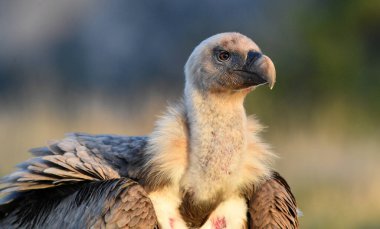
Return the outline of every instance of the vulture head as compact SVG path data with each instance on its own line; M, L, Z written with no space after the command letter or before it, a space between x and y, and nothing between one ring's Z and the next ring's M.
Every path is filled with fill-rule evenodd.
M201 92L224 93L247 92L259 85L268 84L271 89L274 85L275 81L275 68L273 63L270 58L263 54L257 44L247 37L239 33L223 33L215 35L201 42L194 50L190 56L185 66L186 83L186 87L185 91L189 92L195 89Z

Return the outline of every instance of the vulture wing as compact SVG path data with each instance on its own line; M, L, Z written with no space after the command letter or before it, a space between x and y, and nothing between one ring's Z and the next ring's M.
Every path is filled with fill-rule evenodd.
M273 172L272 178L263 183L248 199L249 215L249 224L251 229L267 228L290 229L294 229L299 228L299 224L297 214L297 208L295 199L287 182L277 172Z
M19 170L4 178L0 184L0 217L0 228L106 228L157 228L157 221L153 206L144 189L138 182L143 184L145 175L143 168L149 157L144 155L147 137L132 137L109 135L72 134L63 140L52 143L47 147L30 150L35 157L19 165ZM295 200L286 182L278 173L274 172L272 178L263 183L253 194L247 195L249 207L249 228L298 228L297 210Z
M51 144L46 148L33 149L32 152L36 157L19 165L19 170L4 178L0 193L4 196L0 201L0 228L87 228L91 227L100 228L108 227L115 228L154 228L157 222L152 203L141 185L129 178L128 174L138 177L137 167L146 142L144 137L132 137L101 135L72 134L68 138Z

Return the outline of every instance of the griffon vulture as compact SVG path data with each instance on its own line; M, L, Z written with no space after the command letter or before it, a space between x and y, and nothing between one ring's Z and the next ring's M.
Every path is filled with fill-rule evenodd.
M108 135L70 134L65 139L51 143L47 147L32 149L33 158L19 165L19 169L2 180L0 207L0 228L7 228L191 228L298 228L296 202L286 181L269 166L274 156L258 136L262 126L252 117L247 117L243 105L245 96L259 85L268 84L271 89L275 82L275 69L272 62L250 38L238 33L221 33L213 36L203 41L194 49L185 66L186 81L183 99L175 105L169 106L166 113L158 120L152 133L144 137L137 137Z

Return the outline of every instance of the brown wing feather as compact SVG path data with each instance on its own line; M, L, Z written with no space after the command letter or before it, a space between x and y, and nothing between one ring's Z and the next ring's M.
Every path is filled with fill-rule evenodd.
M102 156L107 156L96 151L103 145L94 145L90 149L75 136L71 136L63 140L55 142L46 147L32 150L35 157L19 165L19 170L2 179L0 183L0 206L0 228L61 228L153 228L157 227L157 221L153 206L144 188L132 179L121 177L112 160L107 160ZM125 161L123 165L129 165ZM125 153L131 152L126 149Z
M153 206L147 194L143 188L137 183L131 180L123 179L128 181L124 183L120 186L119 186L115 196L108 199L108 203L104 204L107 205L104 207L106 211L103 213L103 217L99 217L96 222L91 226L94 228L134 228L138 229L153 228L157 227L157 221Z
M87 148L82 145L74 138L67 138L61 141L53 143L47 148L43 148L35 149L34 152L45 152L19 165L19 170L2 179L0 183L4 186L0 188L0 194L8 195L7 202L11 196L15 197L14 193L17 192L38 189L52 188L60 185L74 183L82 181L96 181L120 178L120 175L107 162ZM0 204L5 200L6 199L0 199Z
M73 185L64 185L53 188L36 190L27 192L22 196L8 204L0 205L0 213L5 210L4 215L0 214L0 228L133 228L152 229L157 227L157 221L153 206L142 186L128 178L119 178L110 180L98 181L83 181Z
M248 205L249 209L249 220L250 228L254 229L259 228L265 228L294 229L299 228L299 224L297 214L297 208L296 201L287 182L277 173L277 172L273 172L272 178L265 182L250 196Z

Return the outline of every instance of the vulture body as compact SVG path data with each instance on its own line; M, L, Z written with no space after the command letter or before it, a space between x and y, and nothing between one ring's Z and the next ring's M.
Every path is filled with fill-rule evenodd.
M0 228L210 228L214 229L231 228L298 228L297 208L295 200L286 181L276 172L271 169L270 164L274 156L258 136L262 126L252 117L247 117L243 105L244 98L253 89L262 84L268 84L272 88L275 81L275 71L272 61L264 55L253 41L238 33L222 33L208 38L195 48L185 66L186 85L183 100L169 107L167 111L157 122L154 130L149 136L139 137L108 135L70 134L65 139L50 143L47 147L32 149L33 158L19 165L19 170L3 178L0 189L3 196L0 200Z

